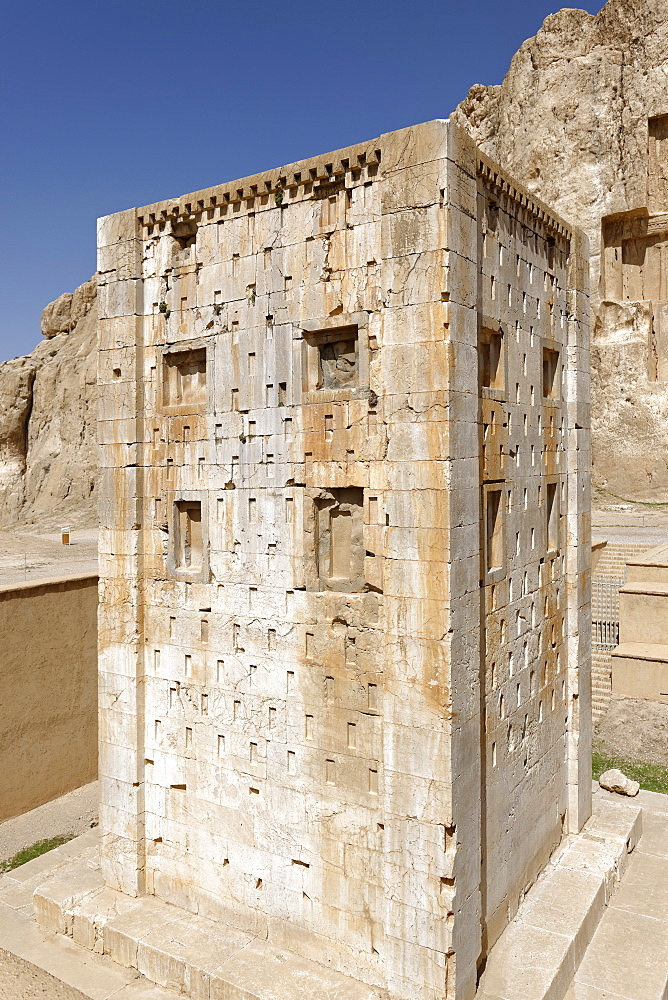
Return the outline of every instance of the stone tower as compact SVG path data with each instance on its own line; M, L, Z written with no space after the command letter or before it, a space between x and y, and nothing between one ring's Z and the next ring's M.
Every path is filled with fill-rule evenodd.
M435 121L215 188L101 219L99 230L101 525L100 685L103 872L108 887L132 896L151 895L349 977L391 1000L467 1000L475 993L477 968L565 831L577 831L590 814L589 647L589 470L587 252L584 239L507 177L452 124Z

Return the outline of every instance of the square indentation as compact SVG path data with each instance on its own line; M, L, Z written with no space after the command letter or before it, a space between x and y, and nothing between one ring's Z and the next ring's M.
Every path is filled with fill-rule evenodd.
M353 313L305 323L302 330L302 402L317 403L369 396L369 342L367 314Z
M358 338L356 326L322 335L317 342L319 367L317 388L333 390L356 387L359 383Z

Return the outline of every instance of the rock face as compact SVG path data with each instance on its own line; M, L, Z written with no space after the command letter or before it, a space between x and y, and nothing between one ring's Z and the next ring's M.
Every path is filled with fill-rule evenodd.
M476 142L521 182L570 221L585 229L590 239L593 313L592 368L592 417L595 481L617 494L654 499L668 498L668 163L668 0L610 0L595 17L582 10L564 9L546 19L540 31L520 47L501 86L475 86L451 117L468 131Z
M92 278L77 288L74 293L65 293L44 308L41 319L41 332L45 338L50 339L61 333L68 333L75 329L78 324L87 314L96 298L97 288L96 278Z
M66 518L78 524L94 519L95 487L97 478L96 431L97 405L96 371L97 304L95 279L91 279L72 294L63 295L44 309L41 328L45 338L31 354L0 364L0 525L39 519L41 523Z
M590 240L593 314L592 369L592 419L595 481L619 496L659 500L668 499L668 88L668 0L610 0L595 17L582 10L564 9L547 18L538 34L524 43L514 57L503 85L474 87L451 117L471 134L474 141L534 193L587 232ZM95 283L93 279L47 306L42 317L43 342L31 355L0 366L0 523L43 514L57 507L88 510L94 483L94 395Z

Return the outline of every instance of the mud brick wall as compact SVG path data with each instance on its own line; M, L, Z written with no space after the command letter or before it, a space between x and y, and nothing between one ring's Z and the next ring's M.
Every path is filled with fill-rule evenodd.
M97 576L64 578L0 587L0 678L3 694L0 704L0 742L3 764L0 770L0 821L21 814L95 779L97 775Z

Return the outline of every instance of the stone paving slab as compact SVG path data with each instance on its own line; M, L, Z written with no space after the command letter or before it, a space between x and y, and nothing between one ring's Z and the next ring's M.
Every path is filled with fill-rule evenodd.
M668 817L663 814L650 814L645 814L645 818L642 841L642 852L668 861Z
M554 935L566 936L572 947L572 959L576 969L583 956L586 944L594 934L598 917L605 905L606 887L604 881L597 875L557 866L550 879L538 884L533 892L528 894L522 920L526 926L539 927ZM585 913L572 902L578 897L589 901Z
M92 878L96 877L96 856L100 831L96 829L0 877L0 950L17 957L80 993L90 1000L175 1000L175 994L149 981L134 969L123 968L107 957L83 949L69 937L46 931L35 922L33 895L38 886L58 885L65 869L76 863Z
M569 988L563 1000L625 1000L618 994L612 993L607 990L601 989L580 984L573 983Z
M475 1000L554 1000L563 995L574 974L575 966L572 942L569 936L524 924L516 920L509 927L497 944L502 946L489 962Z
M42 970L10 953L0 949L0 1000L86 1000L84 994L61 982Z
M565 995L565 1000L668 1000L668 796L642 791L637 798L643 809L643 832L620 884L605 911L588 948ZM601 793L610 798L611 793Z
M139 1000L145 996L145 1000L174 1000L174 994L164 990L156 991L155 985L139 978L136 972L116 966L110 959L84 951L67 937L43 932L28 913L20 912L5 904L0 904L0 947L50 974L61 982L78 990L91 1000ZM142 994L141 987L154 991ZM133 986L133 991L127 991L128 986Z
M652 855L637 853L632 860L621 884L615 894L613 906L617 909L626 910L663 920L668 919L668 880L666 876L666 860Z
M575 995L578 1000L577 986L585 985L616 994L627 1000L664 1000L668 978L668 922L641 913L619 910L613 904L602 919L575 977L576 990Z

